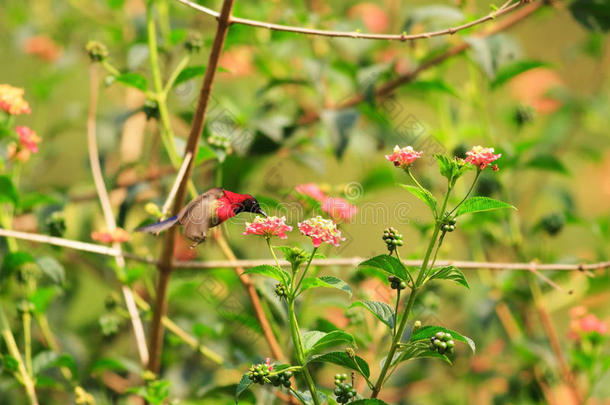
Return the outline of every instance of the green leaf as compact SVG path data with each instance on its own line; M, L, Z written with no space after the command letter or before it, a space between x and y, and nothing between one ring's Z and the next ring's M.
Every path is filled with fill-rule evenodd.
M569 171L563 163L556 157L552 155L546 154L542 154L536 156L532 159L525 163L525 167L542 170L551 171L566 175L569 174Z
M350 402L350 405L388 405L387 403L381 400L377 399L361 399L353 402Z
M397 258L385 254L383 255L379 255L363 262L358 265L360 267L365 267L377 269L386 272L395 276L404 281L410 280L411 278L404 266Z
M410 342L413 342L423 340L428 340L438 332L450 333L453 339L468 344L474 354L476 346L473 340L463 335L458 332L439 326L424 326L416 330L411 336Z
M128 371L129 368L123 361L111 358L102 358L95 361L91 367L90 374L96 374L103 371L110 371L121 372Z
M11 274L20 268L27 263L35 263L35 258L26 252L21 252L10 252L6 254L3 260L1 274L3 278Z
M330 133L330 138L332 142L335 155L338 159L341 159L348 145L350 139L350 135L356 123L359 116L359 112L352 108L345 108L347 109L335 110L326 110L322 112L321 119L328 129Z
M40 193L36 192L31 193L23 194L19 201L19 209L22 211L28 211L38 205L59 204L60 200L56 198Z
M178 86L178 85L191 79L204 74L206 70L206 67L202 65L198 65L196 66L190 66L186 67L179 73L174 82L173 87Z
M434 156L437 161L439 165L439 169L442 176L446 177L451 187L453 187L458 179L465 173L473 167L470 165L461 164L455 159L451 159L444 155L436 154Z
M0 178L0 203L10 203L14 205L14 206L18 204L19 196L17 190L9 176L1 175Z
M40 269L56 283L60 285L64 283L65 279L65 272L63 267L57 260L52 257L48 256L42 256L44 257L37 258L36 262Z
M455 97L459 97L458 92L454 88L444 81L436 79L438 80L419 80L409 83L406 87L408 90L426 92L435 91L448 94Z
M115 80L126 85L127 86L132 87L138 89L142 91L147 91L147 81L146 77L145 77L140 74L133 72L127 72L116 76Z
M200 145L197 154L195 158L194 165L197 166L206 161L216 158L216 154L213 149L208 146L204 145Z
M261 265L246 270L243 274L260 274L265 276L270 277L278 281L285 283L290 279L290 275L283 270L279 270L277 267L269 265Z
M354 347L355 343L354 337L349 333L339 330L328 332L312 331L303 334L303 342L305 349L305 357L308 357L330 347L336 346L343 343Z
M375 301L361 300L363 301L357 301L352 304L352 307L357 306L362 306L368 310L391 329L395 326L395 314L393 309L387 304L383 302Z
M515 207L507 203L487 197L477 196L475 197L471 197L464 201L459 207L456 212L456 217L459 216L470 213L489 211L494 210L508 208L516 209Z
M353 359L349 357L347 353L343 351L332 352L312 357L308 362L319 362L330 363L345 367L356 371L360 373L366 377L370 377L370 369L368 364L365 360L358 356Z
M399 185L408 191L426 204L432 211L436 218L436 208L437 202L435 198L428 190L422 189L416 186L401 184Z
M520 60L507 65L501 68L496 72L496 76L494 78L490 83L491 88L494 89L501 86L507 82L511 79L526 71L537 68L541 67L548 66L548 64L540 61L528 60Z
M238 400L240 396L244 391L248 389L252 382L248 376L248 374L244 374L241 379L239 383L237 385L235 395L235 401L237 405L238 401Z
M429 280L438 279L445 279L454 281L459 284L463 285L465 287L469 288L468 283L462 271L458 268L452 265L433 268L429 277Z
M332 276L322 276L320 277L308 277L304 279L302 285L301 290L304 291L311 288L316 288L320 287L333 288L339 289L347 293L351 296L352 295L352 291L350 286L342 280L336 277Z
M416 341L414 342L410 342L403 346L399 348L397 353L392 361L392 365L409 360L419 358L435 358L440 359L452 365L452 363L448 356L441 354L434 350L430 350L429 346L429 342Z
M570 3L569 8L574 18L582 25L586 28L593 31L610 31L610 8L607 0L575 0Z
M46 287L38 287L35 291L30 298L30 300L34 305L34 311L39 314L45 313L48 306L53 298L60 292L60 288L56 286L50 286Z
M40 372L53 367L65 367L69 368L72 373L76 375L76 365L74 359L68 354L60 354L53 351L42 351L35 356L32 360L32 365L34 373L35 374L41 373Z

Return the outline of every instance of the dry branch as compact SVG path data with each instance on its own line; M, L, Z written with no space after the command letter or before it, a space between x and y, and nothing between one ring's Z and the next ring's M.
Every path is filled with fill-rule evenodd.
M370 34L353 31L349 32L341 31L323 30L284 25L260 21L237 17L231 17L230 22L233 24L239 24L272 30L309 35L331 37L340 37L358 39L403 41L410 41L420 39L426 39L439 36L452 35L458 32L494 19L502 15L510 12L516 9L527 1L520 0L512 4L510 0L495 11L490 13L485 16L462 25L441 30L409 35L405 33L397 34ZM220 14L212 9L202 6L189 0L176 0L187 6L218 19Z

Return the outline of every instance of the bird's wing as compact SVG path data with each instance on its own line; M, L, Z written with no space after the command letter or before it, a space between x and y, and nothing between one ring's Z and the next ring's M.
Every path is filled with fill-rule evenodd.
M185 236L191 240L200 241L204 241L211 222L213 221L216 214L216 207L218 199L225 194L220 188L215 188L207 191L193 200L186 206L182 209L178 215L178 220L183 226Z

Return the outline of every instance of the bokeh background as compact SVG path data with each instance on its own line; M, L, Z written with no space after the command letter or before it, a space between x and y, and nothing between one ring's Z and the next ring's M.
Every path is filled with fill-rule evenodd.
M483 176L476 192L512 203L519 211L488 214L463 220L439 252L442 259L514 262L576 263L609 260L610 232L609 40L610 3L602 1L553 1L505 32L482 39L475 36L499 22L492 21L454 35L408 42L313 37L237 25L230 27L192 180L200 192L215 185L256 195L269 213L286 216L292 225L314 212L324 214L316 204L293 191L299 184L316 183L327 195L344 198L360 212L340 226L347 239L341 247L323 251L329 257L364 257L384 253L382 229L393 225L404 234L403 258L421 258L431 219L425 206L395 184L409 180L383 158L396 145L412 144L428 156L415 170L422 183L439 193L445 187L430 156L437 152L460 156L473 145L494 146L502 155L499 172ZM91 242L91 232L105 228L88 163L86 131L90 62L84 47L90 39L107 45L112 66L152 82L146 28L146 4L143 0L33 1L2 0L0 7L0 82L23 88L33 113L18 118L41 136L40 151L22 166L18 190L27 203L16 210L12 228ZM608 403L610 377L607 340L601 335L590 353L580 338L569 338L575 326L570 310L581 305L607 324L610 278L607 271L544 273L561 287L554 287L525 271L466 270L471 289L438 285L416 307L416 317L425 322L441 322L474 338L478 348L475 356L461 350L453 367L427 360L407 364L394 378L385 395L389 403L568 404L568 390L533 296L549 315L568 365L591 404ZM120 287L111 258L19 241L19 248L33 255L54 257L66 274L60 285L42 277L38 285L48 293L47 316L62 350L74 360L79 382L100 404L131 403L124 387L135 384L140 373L129 322L123 311L108 304L120 299ZM235 385L249 364L268 355L239 280L230 269L176 271L170 287L170 317L227 360L219 367L167 333L161 377L171 382L170 397L186 404L231 403ZM150 217L146 203L162 205L176 174L163 148L156 119L148 119L143 109L148 97L132 80L122 83L98 65L101 80L97 127L102 166L119 225L129 232ZM492 11L486 1L370 1L237 1L234 15L296 26L384 33L417 33L455 26ZM203 48L189 60L189 66L205 66L216 25L214 19L172 0L157 0L159 50L165 79L185 54L183 43L194 31L202 35ZM371 364L378 362L374 350L383 350L383 330L358 308L349 308L350 298L334 294L312 294L302 306L302 323L308 328L346 328L356 335ZM183 150L204 69L196 70L169 93L168 101L177 150ZM376 87L415 68L425 60L465 40L471 49L427 70L380 101L370 96ZM242 236L246 214L222 227L238 258L269 258L264 242ZM42 403L73 403L73 386L51 365L39 380ZM387 292L381 280L365 277L351 266L319 270L352 281L356 296L382 299ZM263 279L255 280L281 342L286 344L285 314L273 295L273 284ZM148 298L156 275L154 266L129 262L134 288ZM181 238L175 250L178 260L225 258L213 242L192 251ZM162 239L134 233L124 249L140 255L157 257ZM6 370L0 376L0 404L25 404L25 398ZM21 293L14 283L2 281L2 299L13 314ZM318 380L330 389L336 368L326 366L317 371ZM362 92L366 99L352 108L337 110L332 107ZM269 404L274 397L262 389L241 400ZM289 241L307 248L309 242L294 233ZM35 353L46 350L35 328ZM229 139L231 148L213 144L217 137ZM217 11L221 2L202 1ZM313 113L321 118L304 124Z

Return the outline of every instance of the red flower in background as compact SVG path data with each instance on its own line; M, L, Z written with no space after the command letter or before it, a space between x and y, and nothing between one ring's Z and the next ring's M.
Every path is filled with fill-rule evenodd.
M414 150L412 146L401 148L397 145L393 148L393 154L385 156L388 161L392 162L395 166L403 169L407 169L414 161L420 158L423 152L422 151L418 152Z
M478 145L473 147L470 151L466 152L467 157L466 157L465 161L472 164L478 166L482 170L486 168L490 164L501 157L501 154L494 154L494 148L486 148ZM492 170L497 171L498 169L497 165L494 165Z
M308 183L304 184L296 185L295 190L299 193L308 196L319 202L325 201L327 197L317 184L313 183Z
M128 232L121 228L116 228L113 232L107 231L95 231L91 233L91 238L96 241L103 243L113 243L117 242L119 243L126 242L130 240L130 236Z
M352 18L360 18L363 22L367 30L374 33L385 33L389 27L390 20L386 12L379 5L372 3L360 3L351 7L348 12L348 16Z
M583 306L579 306L571 309L570 312L570 328L568 334L568 338L574 340L580 340L581 336L586 334L597 333L604 336L607 332L607 325L593 314L589 314L587 308Z
M322 210L327 213L336 221L343 221L347 222L358 212L358 208L350 203L344 199L339 197L330 197L325 199L322 205Z
M25 126L17 126L15 130L19 138L19 143L12 143L7 146L7 154L9 158L19 160L17 161L25 162L29 159L32 153L36 153L39 151L38 144L41 140L37 135L36 132Z
M246 223L246 231L242 234L249 235L249 234L262 236L266 238L270 238L274 236L279 236L282 240L287 238L286 232L292 231L292 227L285 224L286 218L284 217L265 217L257 216L252 223Z
M299 229L303 235L308 236L312 238L313 246L317 248L323 243L328 243L337 246L345 239L341 237L341 233L337 228L335 223L331 220L317 216L317 217L306 220L298 224Z
M11 115L30 114L31 110L28 102L23 99L24 90L20 88L17 88L7 84L0 84L0 109Z
M39 35L28 38L23 45L23 51L27 54L33 55L47 62L52 62L56 60L61 56L62 50L60 46L55 43L52 39L45 35Z

